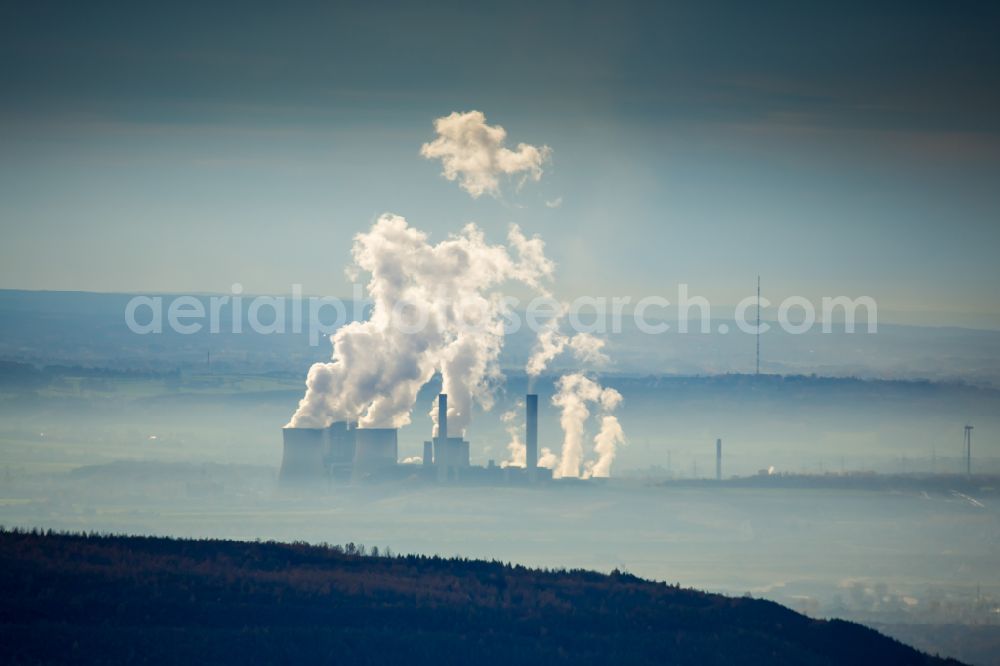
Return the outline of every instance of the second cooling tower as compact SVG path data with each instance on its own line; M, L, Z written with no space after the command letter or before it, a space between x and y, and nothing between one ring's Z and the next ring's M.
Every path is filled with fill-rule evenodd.
M397 430L393 428L360 428L353 431L355 442L353 469L355 475L372 473L397 464L398 446Z

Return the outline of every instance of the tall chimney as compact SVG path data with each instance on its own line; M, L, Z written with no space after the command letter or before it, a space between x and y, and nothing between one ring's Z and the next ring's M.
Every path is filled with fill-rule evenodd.
M446 442L448 435L447 412L447 394L443 393L439 393L438 400L438 435L442 442Z
M538 398L537 394L526 394L526 467L528 472L529 480L534 480L536 474L538 455L537 437L538 433L538 426L537 422L538 412Z
M964 428L964 441L966 452L966 474L971 476L972 439L973 426L967 424Z
M447 413L447 393L438 393L438 435L434 442L434 463L437 468L437 477L439 482L449 481L449 473L454 464L454 455L448 440Z
M716 443L716 480L721 481L722 479L722 440L717 438Z

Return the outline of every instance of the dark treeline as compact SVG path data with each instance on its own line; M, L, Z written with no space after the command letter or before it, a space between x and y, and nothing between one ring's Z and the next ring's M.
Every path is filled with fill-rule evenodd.
M357 546L336 547L293 544L3 531L0 535L0 636L5 663L293 663L304 660L351 664L497 664L552 663L595 664L947 664L861 626L845 622L812 620L769 601L726 597L643 580L622 572L554 571L476 560L390 554Z
M30 388L46 385L53 380L68 377L122 379L177 379L181 374L179 370L160 371L147 369L99 367L76 365L50 365L38 366L28 363L0 360L0 385L6 384Z

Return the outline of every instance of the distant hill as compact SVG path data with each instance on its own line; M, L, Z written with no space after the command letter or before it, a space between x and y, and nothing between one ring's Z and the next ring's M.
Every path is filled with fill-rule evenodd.
M0 359L40 365L70 365L133 370L202 370L207 364L209 352L215 371L249 373L284 372L301 378L312 362L329 360L330 348L325 336L309 336L307 320L300 332L296 332L292 306L285 308L282 332L255 334L247 322L252 295L245 293L238 319L244 323L234 333L232 309L219 309L217 332L212 333L208 318L197 318L203 329L190 335L171 331L165 311L180 294L154 294L161 299L163 332L140 335L128 330L124 311L133 294L0 290ZM768 373L895 379L959 380L984 386L1000 386L1000 331L946 326L917 326L893 324L888 314L880 321L876 335L860 324L855 334L845 334L839 324L826 334L818 326L802 336L784 333L765 311L765 320L772 328L761 336L761 370ZM607 373L686 375L711 375L735 372L754 372L754 337L738 332L730 308L715 308L708 334L694 324L688 333L681 333L676 321L670 320L670 332L653 336L639 331L633 317L625 316L619 329L607 321L607 332L596 330L607 341L613 363L603 369ZM522 370L535 342L535 333L525 327L507 336L500 362L506 371ZM343 300L346 315L364 317L364 304ZM554 359L552 371L575 367L574 359ZM199 299L205 311L211 313L210 294L182 294ZM147 321L152 314L143 310L138 320ZM580 320L589 326L592 317L585 313ZM717 332L723 323L731 333Z
M366 555L356 547L332 548L295 544L178 540L162 538L56 535L0 531L0 637L5 663L137 663L242 664L277 663L404 664L603 664L921 664L958 663L930 657L865 627L845 622L812 620L769 601L725 597L642 580L625 573L600 574L586 571L541 571L494 562L409 556Z

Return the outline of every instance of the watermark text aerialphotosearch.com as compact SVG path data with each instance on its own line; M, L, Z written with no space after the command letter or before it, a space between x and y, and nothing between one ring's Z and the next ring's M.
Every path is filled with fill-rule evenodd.
M729 324L716 321L713 329L712 306L706 297L691 295L687 284L680 283L674 300L660 295L631 296L583 296L564 302L548 296L536 296L524 302L513 296L501 296L442 309L440 303L428 303L416 298L399 298L388 312L378 313L386 325L417 334L443 317L471 330L501 327L504 334L513 334L525 327L537 333L558 323L576 333L602 334L622 332L629 318L640 333L656 335L674 331L681 333L730 333ZM343 325L372 315L360 285L353 286L354 297L348 300L327 296L303 296L301 285L292 285L291 296L244 296L242 285L236 282L228 295L197 296L135 296L128 301L123 315L130 331L139 335L159 334L167 330L179 334L252 332L261 335L308 332L310 344L315 345ZM822 297L818 304L802 296L790 296L777 303L777 327L789 334L803 334L819 328L820 332L877 333L877 304L872 297ZM773 306L769 298L750 295L737 302L731 318L739 332L752 335L767 333L773 324L758 320L759 309Z

